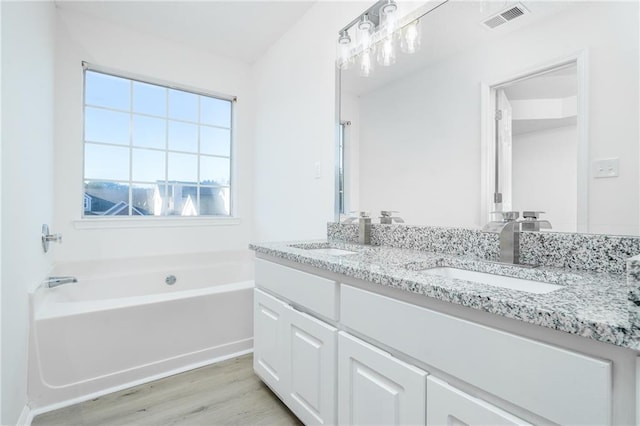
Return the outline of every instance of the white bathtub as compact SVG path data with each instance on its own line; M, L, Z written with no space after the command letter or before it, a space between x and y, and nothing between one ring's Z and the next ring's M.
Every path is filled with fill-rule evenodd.
M97 262L60 265L51 275L72 275L78 277L78 283L66 284L52 289L41 287L31 297L32 322L30 344L29 397L32 408L55 408L119 389L252 351L253 342L252 317L253 252L241 251L173 257L131 259L124 261ZM164 280L171 275L176 276L176 283L168 286Z

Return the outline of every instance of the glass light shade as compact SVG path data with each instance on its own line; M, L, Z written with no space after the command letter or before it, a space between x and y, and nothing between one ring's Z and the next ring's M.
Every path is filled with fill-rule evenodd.
M338 68L345 70L353 63L353 59L351 55L351 39L347 32L343 30L340 34L337 45L337 56L336 63Z
M365 26L365 29L361 29L358 26L357 37L357 43L359 47L363 50L367 50L371 48L371 42L373 31L373 27L369 27Z
M386 37L382 40L379 43L377 51L377 60L380 65L385 66L390 66L396 62L396 55L394 41L392 35Z
M379 11L380 21L380 27L385 35L391 35L395 32L397 25L397 16L398 14L397 9L397 5L394 0L388 0L384 5L380 7Z
M364 77L368 77L374 69L374 62L372 57L373 53L371 49L366 49L360 53L359 58L359 72L360 76Z
M400 39L400 47L403 53L412 54L416 52L420 49L421 41L421 28L419 20L415 20L403 28Z

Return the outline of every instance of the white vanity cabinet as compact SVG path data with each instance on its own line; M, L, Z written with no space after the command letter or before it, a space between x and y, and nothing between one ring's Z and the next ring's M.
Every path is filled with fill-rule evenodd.
M304 313L298 311L276 298L258 289L254 289L254 370L261 378L292 410L306 425L334 424L336 415L335 395L336 360L335 362L337 332L335 328Z
M425 425L426 383L426 372L395 358L389 354L346 333L340 331L338 342L338 424L343 425Z
M259 259L256 262L256 283L258 287L254 291L254 370L261 378L306 425L325 425L336 424L336 373L337 329L331 325L295 308L294 305L320 316L328 318L337 315L336 303L338 283L311 274Z
M510 425L529 425L531 424L508 413L485 401L467 394L439 379L430 376L427 381L427 425L457 426Z
M463 425L548 423L592 425L631 424L635 417L626 394L636 392L629 372L635 372L635 354L608 345L604 351L601 343L574 339L574 351L542 339L517 332L510 332L423 306L424 296L401 294L405 301L375 291L378 287L362 281L347 284L338 282L341 276L325 271L314 274L311 267L299 266L304 270L257 258L254 321L254 370L279 396L305 424L374 425ZM614 382L614 364L617 368L618 381Z

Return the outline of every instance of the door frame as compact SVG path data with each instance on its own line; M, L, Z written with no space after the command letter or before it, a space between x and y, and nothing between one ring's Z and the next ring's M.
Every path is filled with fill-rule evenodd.
M480 82L481 122L481 159L480 222L482 226L492 220L491 215L493 208L493 194L495 174L495 133L496 129L494 117L495 105L495 89L521 79L572 63L576 63L578 92L577 99L577 192L577 227L576 232L583 233L588 232L589 226L588 218L589 190L589 149L588 130L589 126L588 105L589 94L588 73L588 49L583 49L573 53L523 70L517 73L508 75L492 82Z

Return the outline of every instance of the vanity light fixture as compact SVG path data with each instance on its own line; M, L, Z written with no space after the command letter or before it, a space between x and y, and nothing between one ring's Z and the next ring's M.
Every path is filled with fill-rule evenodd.
M399 14L398 5L395 0L380 0L351 22L339 32L336 63L339 69L349 69L353 63L357 61L360 75L366 77L370 75L374 66L373 62L374 56L380 66L389 66L395 63L398 44L403 53L412 54L419 50L421 33L418 18L398 29Z

